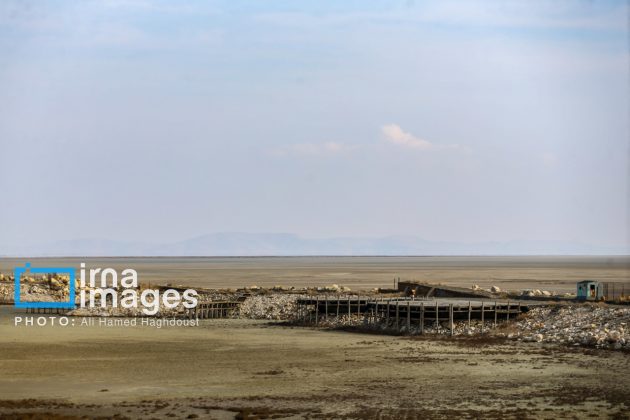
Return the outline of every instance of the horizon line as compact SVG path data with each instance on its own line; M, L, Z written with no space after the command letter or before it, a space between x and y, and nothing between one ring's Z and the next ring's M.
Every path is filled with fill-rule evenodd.
M293 255L271 254L249 255L42 255L34 256L12 255L0 255L0 258L26 259L47 258L440 258L459 257L463 258L468 257L603 257L630 257L630 253L626 254L427 254L423 255L417 254L329 254L313 254Z

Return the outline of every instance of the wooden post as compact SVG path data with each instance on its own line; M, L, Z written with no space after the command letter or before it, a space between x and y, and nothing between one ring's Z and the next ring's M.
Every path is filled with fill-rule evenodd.
M396 331L399 331L399 301L396 301Z
M407 334L410 334L411 326L411 310L410 303L411 302L407 301Z
M469 301L468 312L468 327L470 330L471 326L471 313L472 309L471 305L471 301Z
M339 317L340 307L340 298L338 295L337 300L337 308L336 315L337 319Z
M361 312L361 300L360 295L358 295L357 306L357 315L360 316Z
M319 319L319 298L317 295L316 299L316 303L315 318L315 324L318 325Z
M390 302L388 299L386 309L386 321L387 327L389 326L390 310Z
M424 302L422 302L421 305L420 321L420 334L423 334L424 332L424 317L425 313L424 308Z
M349 296L348 298L348 317L352 316L351 315L351 300Z
M377 300L375 300L375 323L379 322L380 318L379 317L379 301Z
M485 322L484 317L486 314L486 302L482 301L481 302L481 332L483 335L484 320Z
M509 321L510 313L510 303L508 299L507 304L507 321Z
M497 323L497 303L495 300L494 307L494 326L496 329Z
M375 325L377 317L376 310L376 306L374 305L375 306L371 306L370 310L372 318L372 321ZM376 304L376 299L374 301Z
M437 300L436 299L435 310L435 324L436 328L439 327L439 305Z
M449 304L449 318L450 332L450 336L453 336L454 325L453 314L453 304Z

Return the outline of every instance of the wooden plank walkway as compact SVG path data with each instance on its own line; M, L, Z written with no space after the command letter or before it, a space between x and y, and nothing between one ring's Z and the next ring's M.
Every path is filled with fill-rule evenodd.
M473 319L479 319L483 322L489 321L496 325L499 320L508 320L517 316L522 312L527 311L530 307L544 305L544 302L508 300L446 298L425 299L409 298L343 297L333 297L325 296L305 299L297 299L296 320L317 325L322 321L327 321L329 317L350 316L363 316L370 323L384 322L388 325L393 324L394 328L399 331L405 326L410 330L412 325L417 326L422 333L427 323L433 323L437 325L441 322L448 321L452 333L454 320L468 320L469 326Z
M186 314L186 317L190 319L208 319L227 318L232 316L235 311L240 305L241 302L231 301L213 301L215 302L204 303L200 303L194 308L189 309Z

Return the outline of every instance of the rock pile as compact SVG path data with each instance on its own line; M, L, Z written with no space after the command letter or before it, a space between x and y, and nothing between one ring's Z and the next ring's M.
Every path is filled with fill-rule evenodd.
M304 296L293 294L270 294L266 295L255 295L247 298L240 306L237 317L252 319L285 320L292 319L295 315L297 299Z
M301 298L313 298L313 295L303 294L270 293L261 289L262 293L250 296L242 303L236 316L241 318L256 319L281 320L292 320L296 315L297 308L296 301ZM344 294L343 291L350 291L348 287L333 285L325 288L318 288L329 292L333 290L337 293L334 298L345 299L352 297L350 294Z
M480 286L476 284L474 284L471 288L472 291L483 292L488 292L497 295L506 293L506 291L501 289L500 287L494 285L487 289L485 289Z
M24 302L62 302L68 300L68 289L66 285L65 289L54 284L44 283L25 282L20 284L20 300ZM0 302L13 302L14 298L14 283L4 283L0 285Z
M472 336L481 334L482 330L482 321L472 320L470 326L467 321L454 321L452 336ZM423 330L423 334L436 335L451 335L450 325L448 321L443 321L436 325L434 322L426 323ZM399 329L400 334L407 334L416 335L421 333L420 325L412 324L409 330L407 330L406 322L402 322ZM378 330L388 331L396 331L395 321L390 320L389 325L383 322L373 325L368 324L368 328L374 328ZM494 327L493 322L486 320L483 324L483 332L490 332Z
M315 289L319 292L344 293L349 292L352 290L348 287L344 286L340 286L336 284L332 284L332 285L322 287L318 287Z
M628 331L630 324L630 308L604 305L593 305L583 304L540 308L534 308L521 319L516 322L512 333L507 334L508 338L525 341L534 342L556 343L577 346L584 346L619 350L623 349L630 350L630 335Z
M529 289L521 291L521 296L532 297L548 297L557 296L556 292L549 291L536 289Z
M0 302L12 302L14 298L14 288L13 284L0 284Z

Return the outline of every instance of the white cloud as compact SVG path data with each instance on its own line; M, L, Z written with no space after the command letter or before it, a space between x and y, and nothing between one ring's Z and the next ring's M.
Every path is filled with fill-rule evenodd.
M342 154L355 148L355 147L336 142L326 142L322 143L301 143L288 146L278 149L272 152L273 155L278 156L326 156Z
M391 124L382 126L381 130L385 137L386 141L397 145L424 150L432 149L434 146L431 142L416 137L410 133L403 131L401 127L395 124Z
M398 124L389 124L381 127L381 130L387 142L404 147L427 151L428 150L462 149L459 145L455 144L447 145L443 145L435 144L427 140L419 138L408 132L405 132Z

